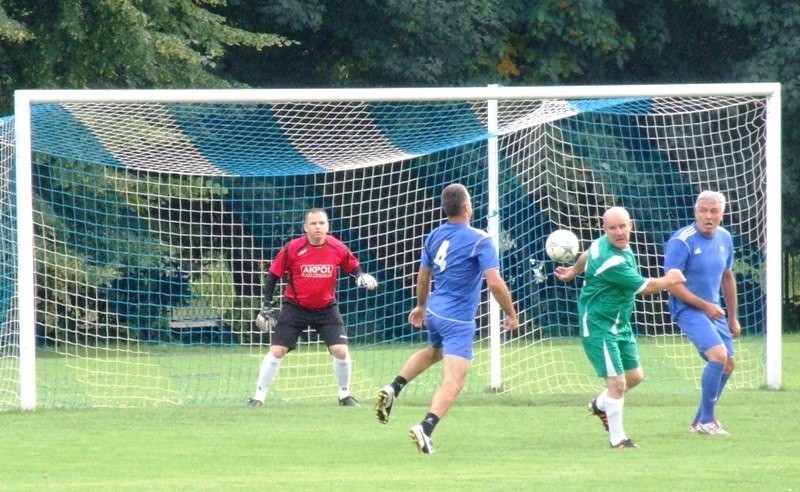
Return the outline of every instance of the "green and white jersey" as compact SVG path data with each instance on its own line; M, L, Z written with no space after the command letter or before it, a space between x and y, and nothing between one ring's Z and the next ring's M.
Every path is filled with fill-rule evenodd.
M578 304L582 336L587 337L597 330L614 334L631 332L630 321L635 304L635 295L644 289L648 281L639 273L637 260L628 246L623 251L614 246L605 234L592 243L589 249L585 272L585 282L580 294Z

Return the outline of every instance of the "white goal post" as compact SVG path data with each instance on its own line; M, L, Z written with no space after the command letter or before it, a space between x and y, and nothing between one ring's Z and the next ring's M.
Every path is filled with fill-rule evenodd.
M367 395L390 379L424 337L400 323L411 307L413 279L422 236L441 220L437 193L447 182L464 181L476 199L475 226L489 230L500 248L502 269L523 314L519 334L500 334L498 306L485 296L469 391L540 393L583 391L595 383L574 336L575 286L554 283L543 252L545 236L558 227L575 231L584 246L599 233L598 217L608 205L628 206L637 225L632 243L644 270L657 274L666 234L692 219L691 202L700 189L717 188L729 197L724 225L736 236L744 332L740 364L731 386L781 388L781 102L780 83L670 85L357 89L103 90L16 90L13 136L4 136L3 167L13 167L15 198L0 197L1 213L13 217L14 239L2 245L17 263L6 279L2 333L14 335L2 346L2 373L19 386L1 387L0 407L136 405L149 403L236 402L250 394L268 338L251 326L260 297L261 269L287 237L298 233L297 216L312 205L329 210L333 235L344 236L366 269L381 280L380 298L369 298L342 279L339 296L353 346L354 388ZM637 304L636 323L649 382L670 391L695 388L698 359L665 314L662 297ZM279 374L275 399L326 398L335 393L327 355L311 334ZM421 378L411 395L431 392L437 381ZM167 324L180 316L201 321Z

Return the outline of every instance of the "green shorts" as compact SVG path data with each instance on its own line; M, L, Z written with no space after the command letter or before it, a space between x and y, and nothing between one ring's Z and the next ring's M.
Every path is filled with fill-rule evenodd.
M599 329L593 326L589 337L582 337L582 345L589 360L599 377L613 377L621 375L626 371L640 367L638 346L633 333L629 331L621 334L614 334L607 330Z

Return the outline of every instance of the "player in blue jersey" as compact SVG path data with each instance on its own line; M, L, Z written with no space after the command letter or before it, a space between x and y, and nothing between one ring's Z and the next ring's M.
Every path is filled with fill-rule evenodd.
M730 233L721 226L726 200L722 193L711 191L704 191L699 194L694 207L695 222L675 232L666 244L664 269L681 269L687 280L685 284L677 285L670 288L669 310L673 320L695 346L706 364L701 376L701 396L699 408L689 429L701 434L716 435L728 435L716 419L715 411L718 400L735 367L733 341L740 333L740 325L737 316L737 290L733 269L733 246ZM723 296L725 308L720 305L720 290Z
M427 327L428 345L411 356L393 381L379 390L376 406L376 416L381 423L387 423L394 401L406 384L438 362L443 361L443 381L433 397L429 411L421 423L413 426L408 433L420 453L429 454L434 452L431 436L436 426L449 410L463 387L473 356L473 342L481 290L484 278L489 290L505 313L504 330L515 330L519 324L511 294L499 271L498 253L491 237L485 232L471 227L472 206L468 190L461 184L450 184L443 190L441 201L447 220L432 231L424 241L416 287L416 305L409 315L409 322L416 328Z
M663 278L645 278L639 273L637 261L629 245L632 223L627 210L621 207L610 207L603 216L604 235L593 242L588 250L580 255L574 265L556 267L555 275L559 280L570 281L585 271L585 281L578 300L578 311L582 346L598 377L603 377L607 388L588 404L589 412L599 417L609 434L610 446L616 449L637 448L632 440L627 437L623 427L624 393L639 384L645 378L640 362L638 348L630 321L635 305L635 295L650 295L665 290L670 286L685 280L680 271L671 269Z

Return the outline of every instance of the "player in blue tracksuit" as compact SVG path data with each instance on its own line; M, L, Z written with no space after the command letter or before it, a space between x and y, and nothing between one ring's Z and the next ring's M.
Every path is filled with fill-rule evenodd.
M469 193L462 184L450 184L442 192L442 206L448 220L431 232L424 242L416 286L416 306L409 315L409 321L416 328L428 327L428 345L410 357L392 383L380 389L376 406L376 416L380 422L387 423L394 400L406 384L439 361L443 361L443 380L432 401L429 411L421 423L412 427L409 433L419 452L430 455L434 450L430 435L439 421L451 407L464 385L473 355L472 349L481 289L484 278L489 290L505 312L504 329L513 331L519 325L511 294L499 271L498 253L491 237L485 232L471 227L472 206Z
M666 244L664 264L665 271L676 268L682 271L686 279L686 284L678 284L670 288L669 310L672 318L681 330L693 343L706 364L701 376L701 399L697 413L689 429L701 434L728 435L717 420L715 414L716 404L735 367L733 341L740 333L740 325L737 316L737 289L733 272L733 246L730 233L720 226L725 208L725 196L719 192L702 191L695 202L695 222L676 231ZM724 300L724 309L720 302L720 291Z

